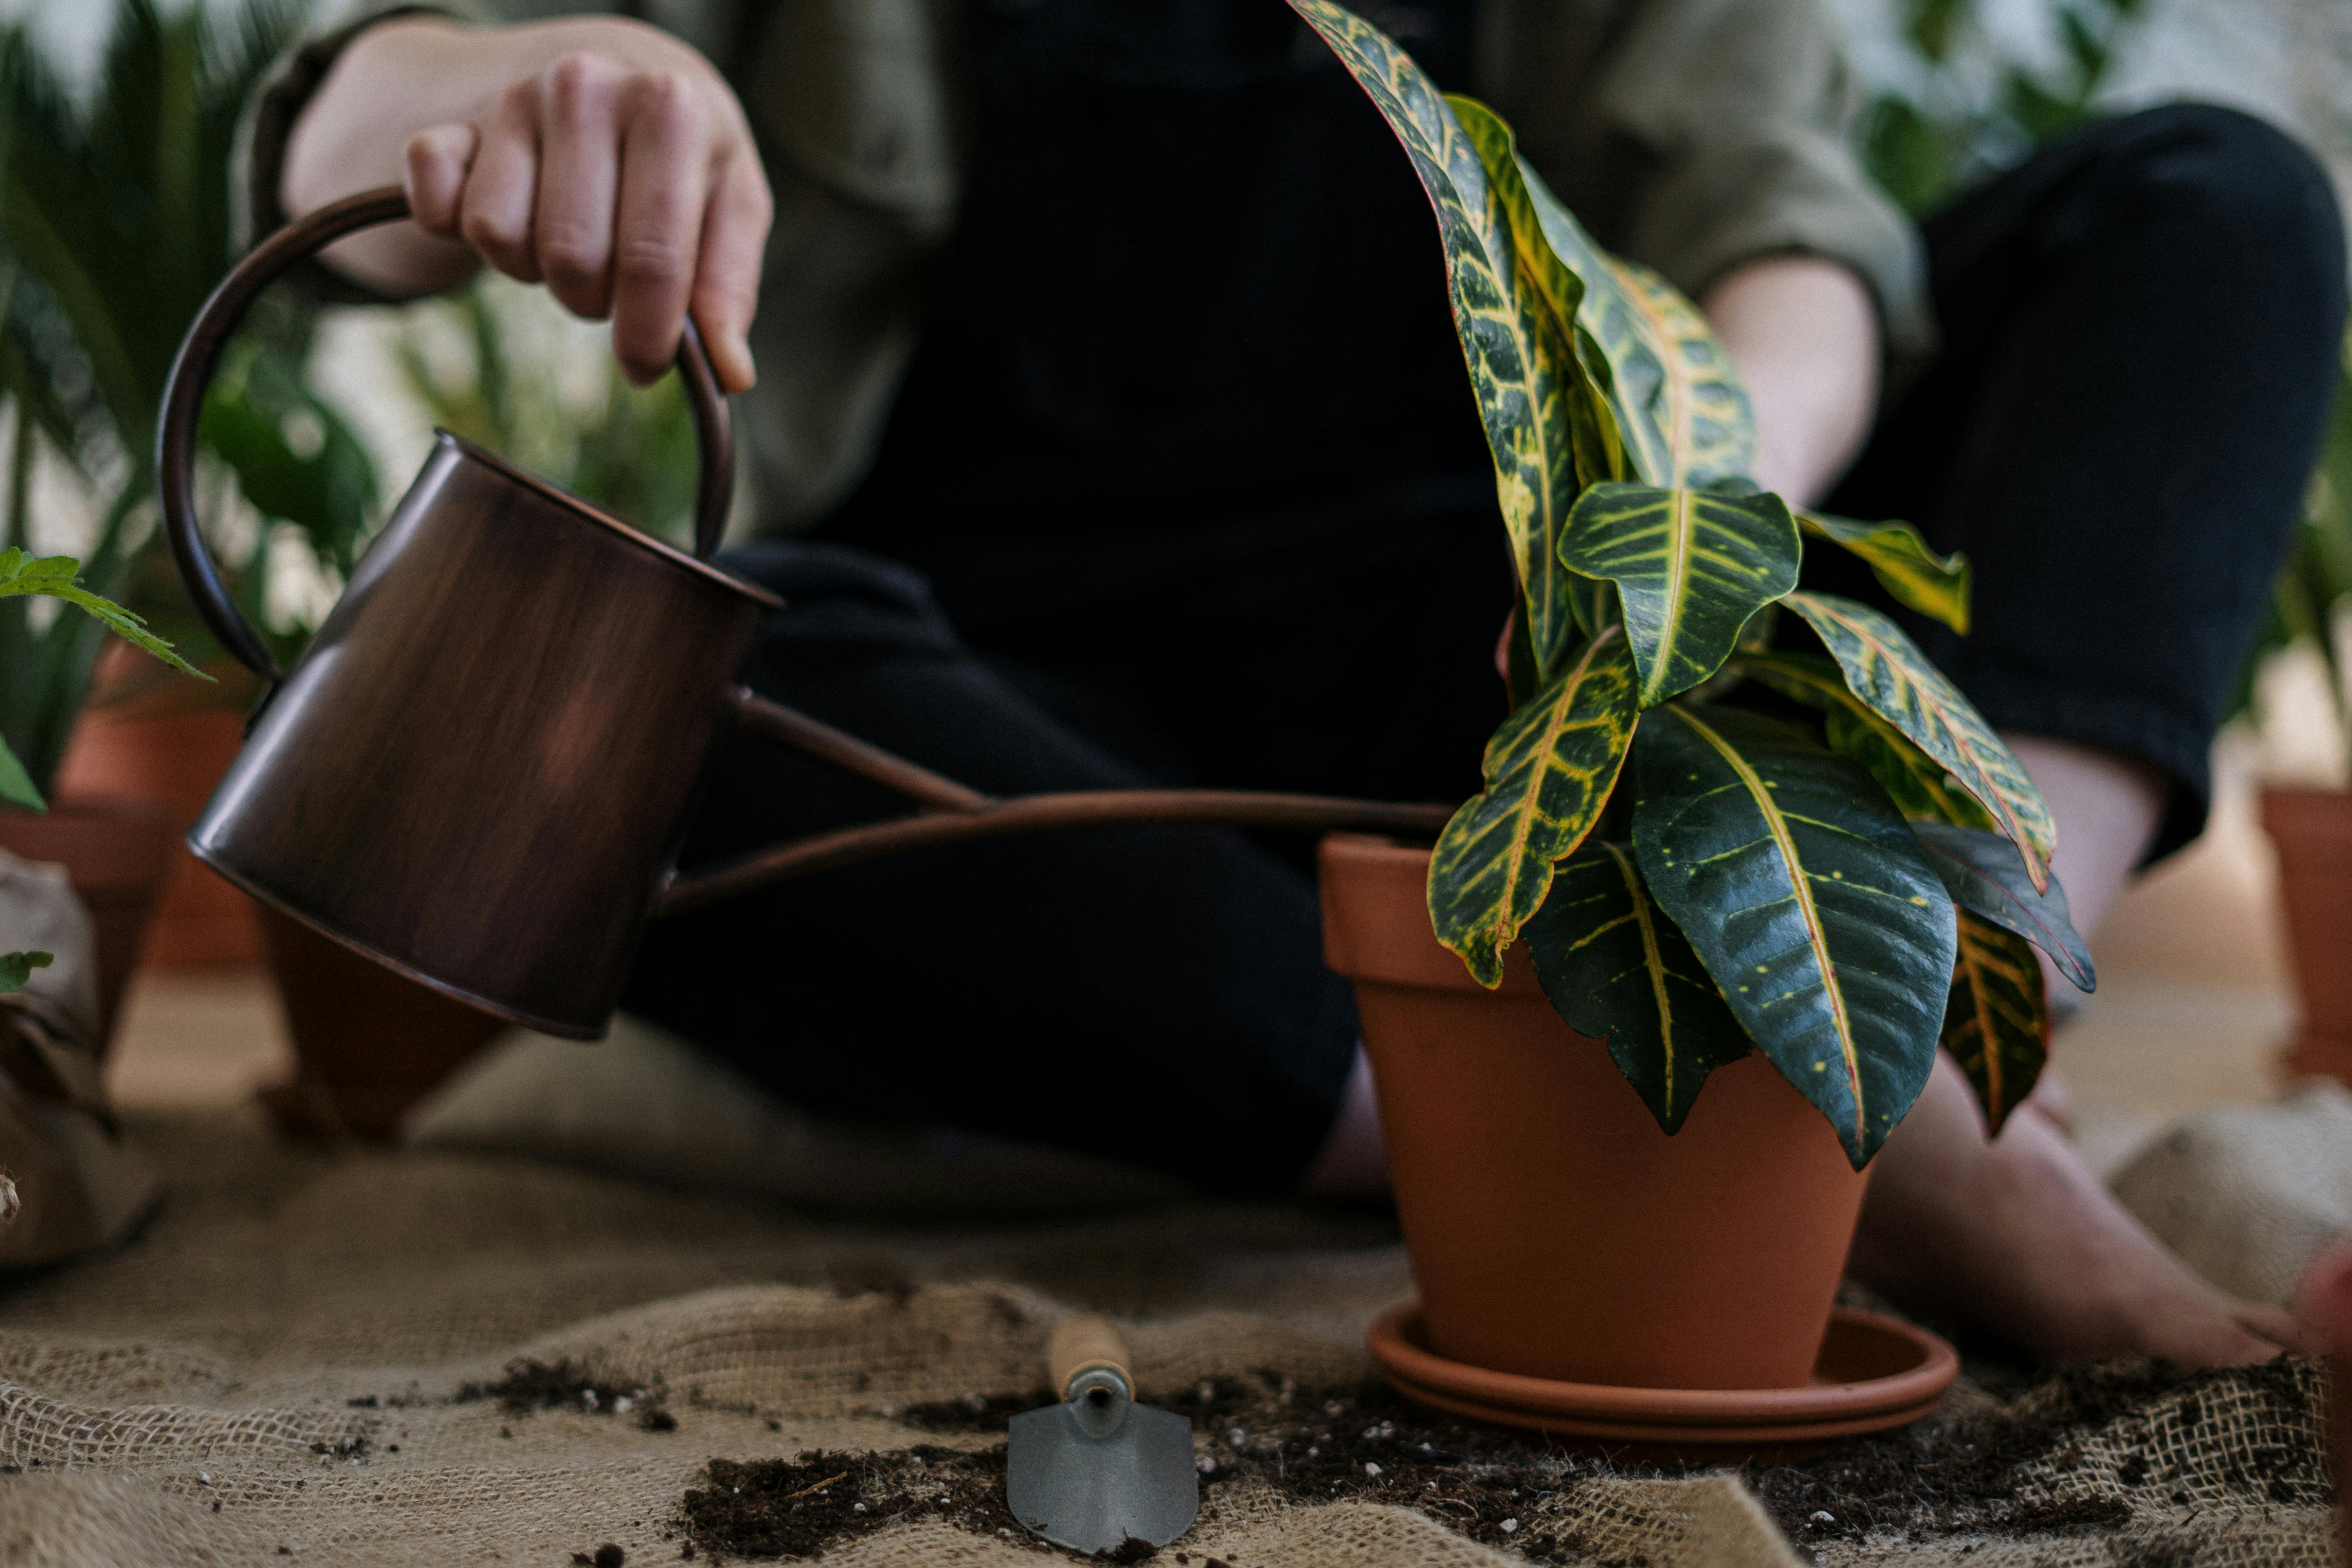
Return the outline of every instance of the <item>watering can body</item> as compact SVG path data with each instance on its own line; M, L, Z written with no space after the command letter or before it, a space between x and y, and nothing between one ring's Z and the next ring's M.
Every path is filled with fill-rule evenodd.
M164 530L194 603L227 650L270 682L239 756L188 837L194 853L232 882L331 939L457 999L547 1033L589 1039L606 1028L645 921L817 869L961 839L1054 827L1179 821L1434 834L1449 815L1445 807L1214 790L1091 791L999 800L742 689L733 679L775 596L710 565L730 507L733 464L728 408L691 321L677 360L698 428L700 481L690 555L446 432L298 664L283 672L236 608L205 546L194 503L196 434L206 386L245 310L286 268L352 230L407 216L404 195L390 188L332 203L264 240L221 283L189 330L166 385L156 457ZM742 728L915 803L917 816L842 829L681 875L674 863L707 759L730 726Z
M545 1033L588 1037L604 1032L707 755L733 712L730 680L773 596L642 534L445 433L307 651L254 721L245 748L189 837L194 853L233 882L412 977Z

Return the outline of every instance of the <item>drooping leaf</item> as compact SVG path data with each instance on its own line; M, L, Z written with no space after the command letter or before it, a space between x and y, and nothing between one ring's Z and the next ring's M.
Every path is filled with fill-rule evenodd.
M59 599L81 608L119 637L179 669L209 681L212 678L188 665L170 646L146 630L142 618L74 582L79 563L72 556L29 558L21 549L11 547L0 552L0 597L39 595Z
M1502 981L1502 954L1546 899L1556 862L1573 852L1596 822L1623 764L1634 730L1633 672L1622 630L1613 626L1587 643L1579 658L1504 722L1488 742L1484 762L1486 790L1458 809L1439 837L1431 860L1427 895L1435 933L1483 984L1492 988Z
M1647 887L1699 954L1737 1018L1786 1079L1829 1118L1857 1170L1868 1161L1916 1098L1931 1069L1956 950L1953 902L1909 826L1858 764L1818 745L1798 730L1747 712L1672 704L1646 714L1635 739L1634 847Z
M2024 875L2015 851L2000 834L1920 819L1912 825L1957 904L2039 946L2071 984L2085 993L2095 990L2095 972L2087 946L2073 926L2063 889L2053 875L2045 889L2035 889Z
M27 984L33 969L48 967L54 962L52 953L39 951L0 952L0 994L21 991Z
M1538 174L1525 171L1531 199L1554 253L1586 286L1578 318L1594 375L1615 412L1627 455L1628 478L1664 488L1706 488L1726 478L1747 478L1754 464L1755 440L1751 410L1735 368L1696 307L1655 273L1602 251Z
M1963 1071L1979 1099L1991 1131L1998 1132L2011 1112L2031 1093L2047 1058L2048 1020L2041 971L2029 944L2022 938L1965 909L1958 922L1958 956L1942 1035L1942 1044Z
M1737 673L1748 676L1785 695L1824 710L1828 741L1832 748L1863 764L1907 818L1990 829L1993 820L1971 796L1958 786L1947 771L1853 692L1837 663L1822 656L1789 653L1744 653L1732 663Z
M1835 595L1792 592L1784 602L1811 626L1841 668L1853 692L1944 768L1990 814L1995 827L2013 842L2036 889L2048 886L2048 859L2055 846L2056 826L2030 775L1969 702L1887 616L1860 603Z
M1880 584L1903 605L1937 619L1965 637L1969 631L1974 566L1963 552L1943 557L1934 552L1916 528L1901 521L1867 522L1801 510L1795 514L1805 531L1835 543L1866 563Z
M32 778L4 739L0 737L0 800L35 811L47 811L46 802Z
M1580 391L1584 376L1571 336L1573 316L1561 316L1554 300L1574 291L1577 280L1516 240L1506 195L1489 178L1482 153L1443 95L1405 52L1374 26L1327 0L1291 0L1295 9L1330 47L1396 133L1436 212L1454 320L1496 467L1499 505L1511 540L1539 676L1548 682L1573 641L1574 620L1555 543L1578 489L1575 428L1580 397L1598 408L1598 395ZM1508 132L1488 118L1488 130L1507 152Z
M1567 387L1578 486L1624 477L1626 465L1622 429L1600 382L1596 381L1578 343L1578 317L1587 289L1582 278L1564 264L1549 242L1528 170L1510 128L1483 103L1463 95L1448 95L1446 100L1480 158L1492 193L1504 216L1523 289L1532 287L1540 296L1551 317L1540 346Z
M1557 868L1550 895L1523 931L1536 973L1557 1011L1576 1031L1605 1041L1612 1058L1668 1135L1678 1131L1709 1072L1749 1054L1752 1045L1689 943L1644 888L1629 845L1590 842Z
M1778 497L1761 492L1741 495L1612 482L1592 486L1576 501L1560 543L1561 560L1574 574L1615 583L1640 677L1640 704L1648 709L1707 679L1724 664L1753 614L1796 587L1801 547L1794 519Z

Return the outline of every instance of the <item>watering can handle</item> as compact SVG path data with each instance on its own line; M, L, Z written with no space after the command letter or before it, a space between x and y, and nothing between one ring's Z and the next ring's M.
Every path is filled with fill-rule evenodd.
M156 455L163 521L181 574L210 630L241 663L274 682L283 678L265 645L237 610L204 544L194 507L193 475L198 425L206 392L225 348L253 300L289 268L350 232L410 216L408 200L399 187L383 187L331 204L287 225L249 252L217 286L191 325L173 365L165 387ZM687 319L676 362L697 424L699 457L694 554L708 560L719 544L732 498L733 450L729 409L695 324Z

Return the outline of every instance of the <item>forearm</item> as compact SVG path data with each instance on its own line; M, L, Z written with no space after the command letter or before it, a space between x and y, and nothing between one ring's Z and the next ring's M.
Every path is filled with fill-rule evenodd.
M1800 507L1817 503L1853 459L1870 428L1876 404L1880 354L1879 328L1872 298L1864 284L1845 267L1817 257L1790 255L1764 258L1736 268L1707 289L1700 304L1740 374L1753 405L1759 444L1754 477L1760 485Z
M566 56L591 54L645 69L713 72L697 53L657 29L624 18L588 16L502 27L471 27L440 16L409 15L372 26L352 40L296 122L286 145L279 195L286 213L295 216L360 190L403 183L406 148L417 132L445 124L487 121L509 85L546 70ZM402 223L362 233L331 248L326 258L340 270L382 293L403 298L440 291L469 277L481 258L465 244Z

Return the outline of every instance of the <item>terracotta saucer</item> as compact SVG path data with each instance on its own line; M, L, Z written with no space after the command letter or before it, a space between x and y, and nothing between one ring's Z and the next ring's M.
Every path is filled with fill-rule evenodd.
M1843 1307L1835 1309L1812 1379L1807 1385L1775 1389L1707 1390L1584 1384L1484 1370L1443 1357L1430 1349L1418 1302L1407 1302L1381 1315L1369 1332L1369 1349L1393 1386L1416 1403L1479 1422L1522 1428L1615 1447L1628 1446L1723 1461L1740 1454L1787 1453L1906 1425L1928 1414L1960 1370L1957 1354L1947 1342L1928 1331L1887 1316Z

